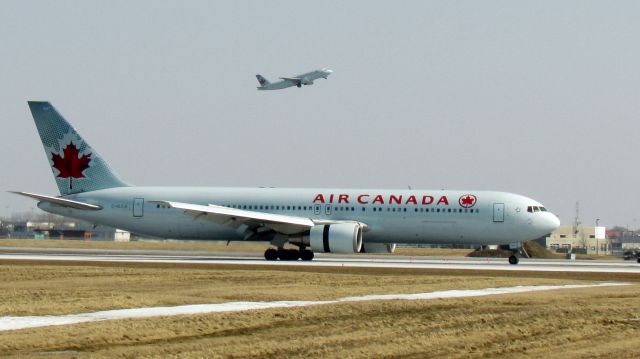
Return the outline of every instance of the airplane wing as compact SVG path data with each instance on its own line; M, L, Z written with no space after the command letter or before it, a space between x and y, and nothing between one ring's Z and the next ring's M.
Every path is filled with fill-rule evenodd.
M291 77L280 77L280 79L292 82L296 84L297 85L301 84L302 80L301 78Z
M210 204L208 206L177 202L167 201L152 201L150 202L164 204L170 207L184 210L186 214L193 216L194 219L203 218L222 224L238 227L243 224L249 227L258 227L263 226L274 230L283 234L297 234L308 230L317 224L309 218L242 210Z

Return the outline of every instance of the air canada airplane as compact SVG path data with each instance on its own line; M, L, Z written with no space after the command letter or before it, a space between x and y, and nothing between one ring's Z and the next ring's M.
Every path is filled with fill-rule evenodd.
M324 68L319 70L315 70L304 74L292 77L280 77L281 81L275 82L271 82L259 74L255 75L260 85L257 89L260 90L277 90L295 86L299 88L303 85L313 85L314 81L321 78L328 79L326 78L334 72L328 68Z
M339 189L183 187L150 187L130 185L121 180L102 158L48 102L28 102L44 148L47 162L51 168L61 196L53 196L24 192L13 192L39 200L38 207L48 212L156 237L179 239L254 241L270 242L274 247L267 250L264 255L267 260L312 260L315 253L393 253L396 243L417 244L506 244L539 238L559 227L559 219L537 201L520 195L495 191ZM517 265L518 258L514 255L508 261ZM284 249L287 244L300 249Z

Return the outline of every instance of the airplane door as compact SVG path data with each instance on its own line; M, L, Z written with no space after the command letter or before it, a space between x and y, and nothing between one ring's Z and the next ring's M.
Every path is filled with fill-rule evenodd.
M142 198L134 198L133 205L133 216L136 217L143 217L144 199Z
M325 206L325 215L330 215L331 213L331 206L332 205L328 204L326 205Z
M504 203L494 203L493 206L493 221L496 222L504 222Z
M315 204L314 207L314 214L316 215L320 215L321 211L321 205L319 204Z

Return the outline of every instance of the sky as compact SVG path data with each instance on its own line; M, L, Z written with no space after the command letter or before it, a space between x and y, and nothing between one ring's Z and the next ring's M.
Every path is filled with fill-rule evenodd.
M581 223L640 228L640 197L637 142L640 126L640 1L328 1L324 2L288 1L5 1L0 2L0 213L38 210L34 201L5 192L11 190L58 194L26 102L30 100L49 100L124 180L140 185L322 187L496 190L518 193L540 201L566 224L571 224L579 201ZM335 73L311 86L268 92L255 90L257 72L271 80L329 66Z

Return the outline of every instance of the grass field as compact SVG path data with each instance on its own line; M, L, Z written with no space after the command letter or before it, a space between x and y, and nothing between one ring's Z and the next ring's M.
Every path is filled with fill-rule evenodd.
M50 248L98 249L111 250L160 250L183 251L198 251L203 252L207 251L250 252L262 253L266 249L270 247L269 243L251 242L231 242L229 243L221 241L175 241L149 240L126 242L100 241L90 240L65 240L53 239L45 240L23 239L0 239L0 248L7 247ZM396 255L419 256L465 256L473 250L467 249L425 248L397 248Z
M65 357L194 357L244 358L321 357L341 358L398 357L546 357L555 358L602 357L631 358L640 355L637 339L640 332L640 284L624 287L567 290L476 298L421 301L381 301L332 304L301 308L121 320L0 332L0 356L15 357L54 355ZM195 265L52 263L5 261L0 263L0 315L37 315L86 312L108 309L220 302L243 300L332 299L351 295L424 292L449 289L461 289L543 284L591 283L604 279L640 283L639 276L578 273L498 273L471 271L344 268L280 268Z
M67 240L51 239L45 240L23 239L0 239L0 250L4 247L50 248L98 249L115 250L161 250L184 251L219 251L242 252L262 252L269 247L269 243L251 242L233 242L229 243L221 241L185 241L151 240L124 242L89 240Z

